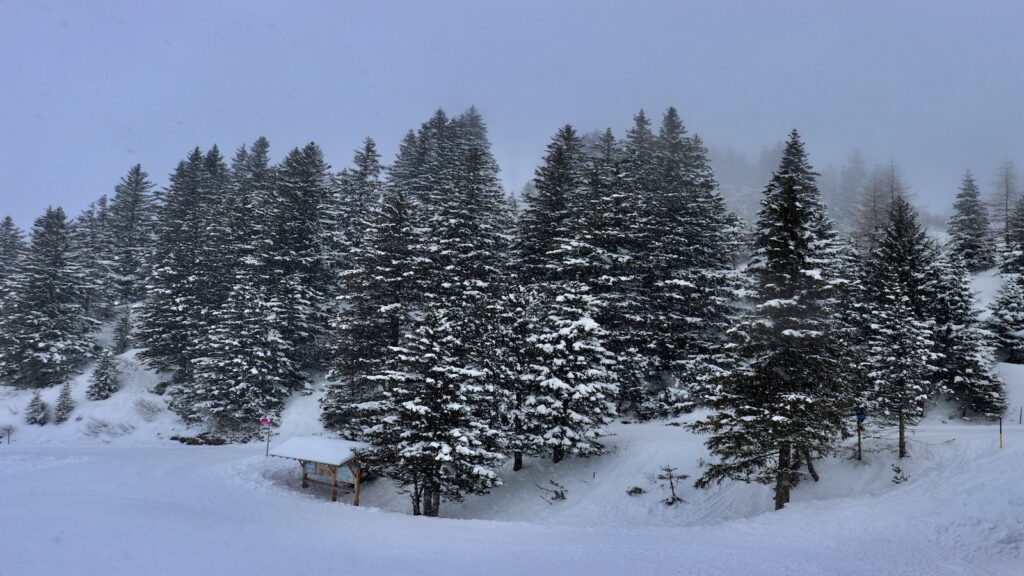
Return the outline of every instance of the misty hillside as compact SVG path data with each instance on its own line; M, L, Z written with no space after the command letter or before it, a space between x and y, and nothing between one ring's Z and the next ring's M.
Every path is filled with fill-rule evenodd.
M331 572L373 574L1015 575L1024 569L1024 188L1018 40L1024 5L1000 0L985 3L651 2L400 0L392 2L162 2L37 0L0 4L0 450L0 576L123 576Z

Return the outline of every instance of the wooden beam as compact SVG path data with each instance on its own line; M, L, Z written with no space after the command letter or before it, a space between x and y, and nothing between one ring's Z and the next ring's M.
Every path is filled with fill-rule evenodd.
M338 479L337 477L338 467L332 465L328 467L332 472L332 497L331 495L332 502L336 502L338 493Z
M361 466L358 459L354 459L355 464L353 472L354 480L354 488L353 505L357 507L359 506L361 481ZM350 463L350 469L353 468Z
M300 467L302 472L302 485L301 483L302 488L308 488L308 478L306 468L305 461L299 460Z

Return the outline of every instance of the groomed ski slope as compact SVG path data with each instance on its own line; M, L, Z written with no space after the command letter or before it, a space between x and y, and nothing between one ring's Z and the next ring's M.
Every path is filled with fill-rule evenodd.
M52 427L28 431L0 451L0 575L147 575L343 573L388 574L653 574L1020 575L1024 568L1024 426L1008 422L1002 451L994 425L942 421L940 406L928 421L916 428L910 445L912 457L900 464L908 481L893 484L893 438L887 432L869 439L863 465L842 457L818 464L823 481L801 483L785 511L771 512L771 494L767 487L732 483L698 492L685 480L679 492L687 502L669 508L660 502L668 492L653 476L667 462L694 476L705 453L700 438L666 423L617 424L609 441L610 455L558 465L530 459L522 472L506 472L507 484L490 495L442 505L443 519L408 516L409 500L384 479L367 484L361 508L330 502L325 490L299 488L295 463L263 456L264 446L188 447L155 437L153 428L105 440L79 435L86 420L68 423L63 437ZM299 397L290 404L283 428L306 434L316 396ZM1024 403L1024 366L1001 365L1015 410ZM549 502L550 479L566 487L567 499ZM630 497L625 491L635 485L647 493ZM146 393L121 390L124 399ZM15 398L9 391L1 410Z

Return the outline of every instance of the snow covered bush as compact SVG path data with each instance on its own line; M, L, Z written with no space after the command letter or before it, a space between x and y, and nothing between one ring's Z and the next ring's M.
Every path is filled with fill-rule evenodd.
M74 402L71 396L71 390L70 383L66 383L62 386L55 408L55 415L54 419L56 423L62 423L68 420L70 413L74 407Z
M42 399L40 391L37 390L33 395L26 410L25 420L27 424L44 425L48 422L49 417L48 410L48 406Z

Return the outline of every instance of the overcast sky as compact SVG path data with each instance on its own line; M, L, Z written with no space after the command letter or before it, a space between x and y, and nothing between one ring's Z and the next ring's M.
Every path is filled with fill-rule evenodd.
M238 145L266 135L276 158L310 140L320 143L335 170L346 166L362 138L373 136L390 163L402 135L441 107L454 114L475 103L484 115L508 188L518 189L529 179L549 137L566 121L585 131L611 126L620 136L640 107L659 118L666 105L677 105L688 127L716 147L730 146L754 156L795 127L805 135L813 163L839 162L856 146L873 162L898 161L919 202L941 211L950 203L964 167L971 166L987 188L997 164L1007 158L1024 161L1024 1L823 2L713 1L702 2L430 1L100 1L0 0L0 215L9 213L26 229L48 204L63 205L71 216L111 189L132 164L141 163L159 185L190 148L218 143L228 156Z

